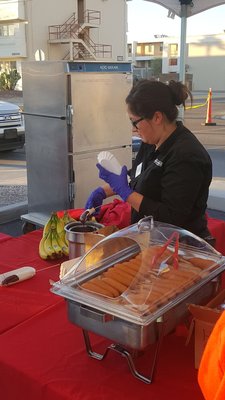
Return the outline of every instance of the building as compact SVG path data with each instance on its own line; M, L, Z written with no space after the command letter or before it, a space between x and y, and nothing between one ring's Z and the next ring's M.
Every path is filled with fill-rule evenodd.
M127 60L127 43L126 39L127 27L127 7L126 0L68 0L64 1L60 0L0 0L0 66L3 71L6 67L12 68L16 68L20 73L21 69L21 62L27 60L79 60L122 61ZM111 21L116 21L116 30L115 25Z
M139 77L144 77L148 78L155 77L165 81L172 78L179 79L179 59L180 47L179 38L162 35L155 35L155 39L148 42L127 44L127 0L68 0L64 1L60 0L0 0L0 71L8 67L17 69L21 74L21 62L28 60L77 60L122 61L130 60L136 68L134 72ZM225 77L224 73L225 55L225 32L216 35L198 36L187 37L186 54L186 80L191 90L206 90L210 87L214 90L225 90Z
M153 76L157 76L159 71L161 74L162 66L162 62L163 42L159 41L149 42L145 43L145 42L140 43L135 42L131 44L128 44L128 58L133 64L135 68L134 74L138 79L139 77L146 78L150 78ZM155 66L157 61L160 61L158 70L156 70Z
M215 91L225 91L225 76L224 72L225 58L225 33L219 34L196 36L188 36L186 42L186 81L191 89L196 91L207 90L211 88ZM179 71L180 61L179 57L180 51L180 47L179 38L163 36L164 37L157 37L150 42L128 44L128 54L129 60L133 62L137 75L146 75L146 69L150 69L147 75L153 76L165 81L169 79L179 79ZM155 74L152 71L155 61L161 58L161 73Z

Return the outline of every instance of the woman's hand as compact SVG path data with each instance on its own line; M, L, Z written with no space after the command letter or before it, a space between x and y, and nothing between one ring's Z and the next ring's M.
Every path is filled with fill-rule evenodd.
M102 205L103 201L106 197L106 194L103 188L102 187L98 187L91 193L87 200L85 207L85 209L89 209L99 207Z
M122 199L124 201L128 200L127 199L133 192L128 183L127 168L126 166L123 166L122 170L120 175L118 175L109 171L104 168L99 164L97 164L97 168L99 169L99 177L109 184L114 193L119 195Z

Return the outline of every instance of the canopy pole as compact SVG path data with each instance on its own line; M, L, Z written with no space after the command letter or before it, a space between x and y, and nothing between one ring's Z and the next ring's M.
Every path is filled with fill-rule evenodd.
M186 54L186 40L187 20L187 7L189 7L189 6L185 4L181 4L181 23L180 44L180 49L179 70L179 81L180 81L185 84L185 74ZM181 106L179 108L179 112L178 119L182 121L183 123L184 117L184 108L185 107Z
M182 4L181 7L181 25L180 44L180 57L179 76L179 80L183 83L185 83L185 71L186 51L186 40L187 20L187 9L188 5Z

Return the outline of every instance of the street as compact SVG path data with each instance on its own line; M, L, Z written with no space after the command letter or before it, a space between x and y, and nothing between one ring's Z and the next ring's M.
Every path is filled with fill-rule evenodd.
M205 126L207 110L207 106L185 110L184 119L184 123L196 136L203 145L207 148L218 148L225 147L225 97L215 98L212 103L212 122L217 124L214 126ZM201 99L197 101L192 105L203 103L205 99Z

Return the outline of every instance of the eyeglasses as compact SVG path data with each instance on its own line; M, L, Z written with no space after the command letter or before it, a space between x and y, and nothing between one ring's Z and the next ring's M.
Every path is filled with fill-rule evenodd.
M139 129L138 128L137 124L146 118L142 117L137 120L134 120L134 121L130 119L130 121L132 125L135 129Z

